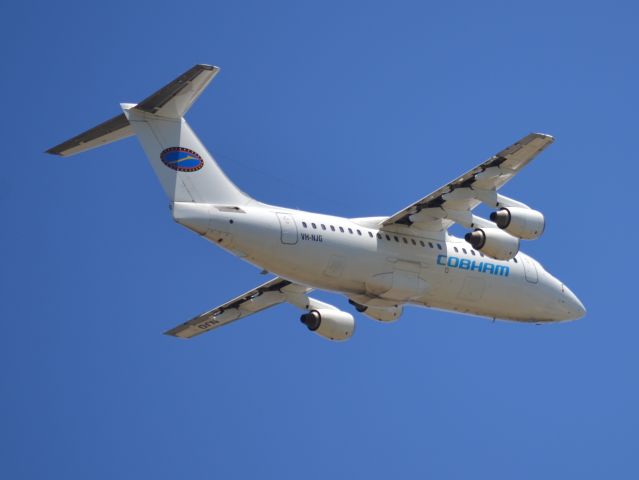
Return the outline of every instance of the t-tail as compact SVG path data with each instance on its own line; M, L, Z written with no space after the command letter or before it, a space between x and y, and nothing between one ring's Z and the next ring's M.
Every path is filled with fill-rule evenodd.
M47 153L63 156L73 155L134 135L138 138L169 199L173 202L192 202L209 204L246 205L254 201L234 185L226 176L184 119L184 115L198 97L219 71L218 67L198 64L170 83L137 104L121 104L123 113L48 150Z

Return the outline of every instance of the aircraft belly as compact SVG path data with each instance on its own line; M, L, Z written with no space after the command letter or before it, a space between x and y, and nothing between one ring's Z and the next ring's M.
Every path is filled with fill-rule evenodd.
M427 280L437 286L430 290L423 296L418 299L419 303L430 307L487 317L514 320L522 320L522 311L529 311L528 305L535 304L535 294L524 283L518 274L508 277L482 277L483 274L462 272L451 269L447 272L443 269L439 271L434 271L432 276Z
M396 261L394 262L387 262L386 268L391 271L375 274L369 277L366 282L366 293L374 297L402 302L406 302L424 295L428 288L428 283L422 278L421 273L422 268L420 263L403 261Z
M357 250L341 245L333 245L326 240L315 243L308 243L303 240L295 244L282 244L279 240L279 234L276 230L271 237L260 242L252 242L250 258L253 263L277 275L299 283L326 290L343 292L362 291L364 287L363 277L360 271L362 265L371 265L371 258L366 251ZM360 261L352 260L359 257Z

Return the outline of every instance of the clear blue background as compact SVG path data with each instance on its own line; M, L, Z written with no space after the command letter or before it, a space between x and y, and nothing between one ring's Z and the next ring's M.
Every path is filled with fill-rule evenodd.
M3 2L1 36L3 96L1 206L0 477L14 479L71 478L225 478L639 478L639 403L636 288L637 92L637 9L632 2L63 2ZM293 306L280 306L191 341L177 341L161 332L266 280L256 269L209 244L171 221L165 197L134 138L66 160L42 154L46 149L118 113L118 102L137 102L198 62L218 64L223 70L189 114L191 124L235 183L261 201L346 216L390 215L532 131L550 132L558 140L502 191L546 212L548 225L544 238L523 247L576 292L589 309L585 320L548 326L513 324L411 307L397 324L379 324L358 315L358 330L350 343L331 343L305 331ZM342 297L318 294L346 310L350 308Z

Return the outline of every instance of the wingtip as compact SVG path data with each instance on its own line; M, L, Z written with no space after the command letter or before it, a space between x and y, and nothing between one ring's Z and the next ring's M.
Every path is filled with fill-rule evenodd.
M187 339L191 337L186 335L181 335L179 334L183 332L189 327L188 323L184 323L186 324L179 325L169 330L163 332L163 336L164 335L176 338L185 339Z
M174 334L170 332L163 332L163 335L184 340L188 339L188 337L186 337Z
M202 64L204 63L200 64L196 64L196 68L197 67L201 68L205 70L219 71L221 67L217 66L208 64Z
M44 152L44 153L60 157L61 157L65 156L56 148L58 147L52 147Z
M179 330L179 327L177 327L163 332L163 335L169 336L177 338L180 338L177 334Z
M534 132L533 135L544 138L552 142L555 140L554 136L553 136L549 134L538 132Z

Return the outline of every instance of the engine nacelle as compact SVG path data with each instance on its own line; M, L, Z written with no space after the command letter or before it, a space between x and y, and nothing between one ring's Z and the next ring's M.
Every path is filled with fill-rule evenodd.
M392 322L400 318L403 312L403 306L399 305L384 307L376 307L360 304L349 298L349 302L353 305L357 311L375 320L383 322Z
M542 234L545 227L545 220L542 213L532 209L517 207L507 207L491 213L490 218L498 227L515 236L522 239L538 239Z
M327 309L316 309L304 314L300 318L301 322L305 324L309 330L327 339L340 341L346 340L352 336L355 328L355 322L354 318L351 314L339 310Z
M493 258L503 260L508 260L516 256L519 250L519 239L503 231L496 228L481 228L465 234L465 240L474 248Z

